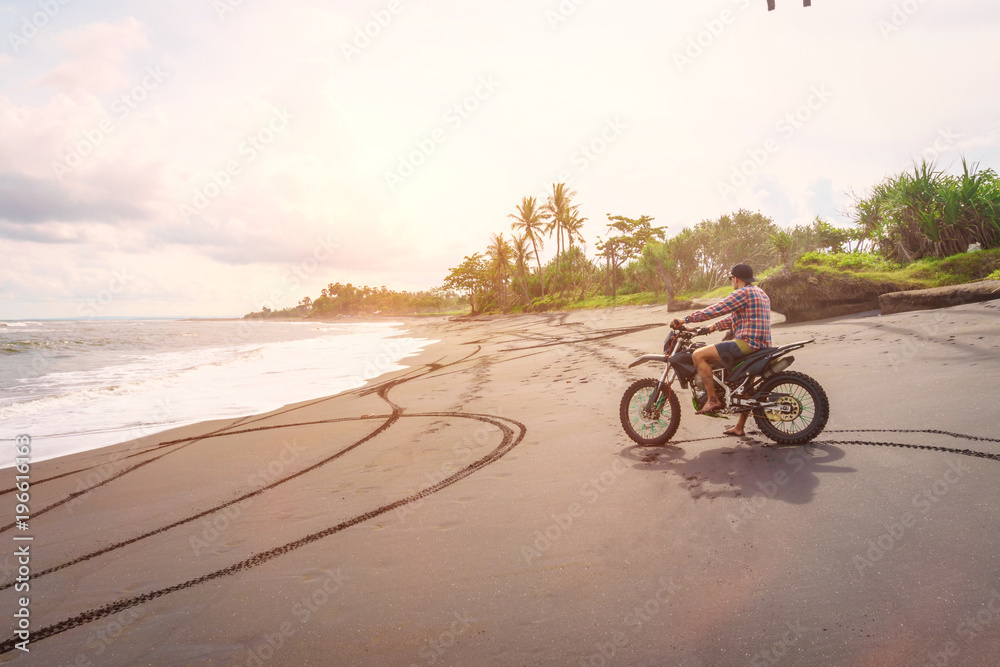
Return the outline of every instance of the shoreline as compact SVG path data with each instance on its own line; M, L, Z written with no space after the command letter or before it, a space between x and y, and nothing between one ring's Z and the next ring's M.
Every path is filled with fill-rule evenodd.
M129 321L106 328L124 342L123 363L109 362L108 371L98 368L103 380L83 386L50 384L34 392L12 393L3 411L5 431L30 436L35 444L35 462L42 462L85 451L97 450L204 422L264 414L295 403L333 396L374 380L395 368L407 366L415 350L435 345L435 339L410 334L411 328L398 320L391 322L356 322L342 326L310 325L299 332L285 323L276 323L278 334L243 332L238 339L230 336L233 320L205 331L196 324L174 320L177 324L168 329L147 327L155 335L154 342L128 347ZM178 332L194 341L205 341L189 348L175 349L164 332ZM0 455L0 471L16 465L9 450ZM162 354L172 365L141 363L146 359L158 359ZM71 364L47 370L80 374ZM67 337L60 333L41 335ZM82 357L79 368L87 368Z
M990 395L963 392L963 369L974 362L987 383L1000 380L1000 361L988 332L1000 310L991 303L942 310L784 325L775 330L778 344L811 336L818 342L800 352L793 368L820 380L835 406L826 432L810 448L772 447L753 433L742 439L719 436L725 423L695 416L684 393L680 429L668 447L635 447L618 425L618 399L629 381L654 371L626 367L639 354L658 351L673 313L661 306L407 323L408 336L440 340L365 387L243 418L202 423L33 466L32 660L58 665L79 654L104 664L326 664L332 651L346 664L426 665L428 654L445 664L577 664L612 648L623 663L698 665L746 661L784 636L786 620L803 624L794 649L803 664L843 664L875 660L885 640L901 660L911 662L949 640L958 622L986 598L1000 561L988 537L1000 529L992 460L960 458L959 479L926 515L908 501L940 480L954 454L842 444L842 430L912 429L899 437L904 445L945 445L993 452ZM855 557L908 507L922 527L896 539L899 546L858 573ZM879 631L861 640L843 620L863 614L880 619ZM997 657L1000 650L987 637L961 646L979 657ZM866 398L870 391L894 397L888 412ZM976 436L978 441L942 440L931 430ZM917 567L929 573L921 587L906 586ZM14 591L0 590L0 608L12 608ZM931 396L918 380L930 374L938 384ZM872 433L846 437L883 442L892 436ZM964 559L941 559L960 543ZM93 641L110 627L113 641Z

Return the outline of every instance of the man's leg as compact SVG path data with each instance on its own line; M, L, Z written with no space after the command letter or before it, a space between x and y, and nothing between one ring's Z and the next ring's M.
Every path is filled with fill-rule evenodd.
M745 435L744 427L750 413L748 412L743 412L739 414L737 424L725 430L724 434L728 435L743 436Z
M721 359L714 345L709 345L696 350L692 356L696 369L704 384L707 396L706 403L696 414L704 414L713 412L722 407L722 403L717 397L711 364L720 363Z

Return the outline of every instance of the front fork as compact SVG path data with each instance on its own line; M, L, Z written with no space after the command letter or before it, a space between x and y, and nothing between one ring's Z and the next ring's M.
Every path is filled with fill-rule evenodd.
M669 363L665 368L657 385L650 397L645 408L647 413L652 414L657 411L657 406L661 405L660 400L661 395L668 399L671 390L670 386L677 374L670 375L673 370Z

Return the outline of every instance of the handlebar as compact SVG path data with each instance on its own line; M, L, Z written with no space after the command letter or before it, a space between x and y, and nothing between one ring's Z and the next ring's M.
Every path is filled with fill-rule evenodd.
M699 327L692 329L687 327L678 320L674 321L678 323L676 327L674 322L671 323L671 328L678 331L690 334L693 336L703 336L711 333L708 327Z

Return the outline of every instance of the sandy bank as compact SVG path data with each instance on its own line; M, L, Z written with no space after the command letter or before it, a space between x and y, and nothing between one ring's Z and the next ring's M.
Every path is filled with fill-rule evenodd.
M238 420L200 424L115 447L38 464L32 470L31 653L7 652L0 658L28 664L535 665L625 664L726 665L779 657L782 664L918 664L954 643L962 664L994 664L1000 656L1000 635L959 625L986 608L999 585L997 460L966 454L874 444L919 445L998 453L994 387L1000 377L996 302L881 317L851 317L775 328L776 343L815 337L792 367L819 379L831 397L832 415L826 432L809 448L773 448L758 437L725 438L721 421L694 415L687 402L676 439L667 447L634 448L618 425L617 403L626 385L652 368L625 369L632 357L659 349L671 314L665 306L465 320L404 318L411 335L441 340L408 362L410 367L352 392ZM7 584L17 575L12 547L0 559ZM0 593L0 608L14 612L17 594L10 586ZM2 493L3 525L13 522L14 497Z

